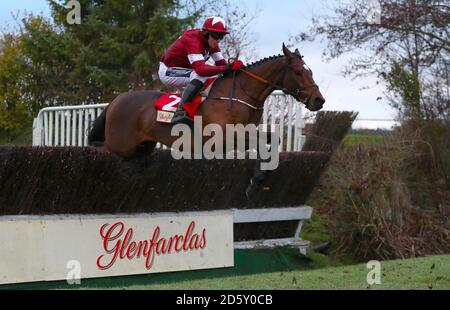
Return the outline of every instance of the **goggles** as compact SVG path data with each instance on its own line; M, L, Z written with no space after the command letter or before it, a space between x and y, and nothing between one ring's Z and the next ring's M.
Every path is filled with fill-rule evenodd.
M213 32L208 33L212 36L211 37L215 39L216 40L222 40L224 38L225 34L226 33Z

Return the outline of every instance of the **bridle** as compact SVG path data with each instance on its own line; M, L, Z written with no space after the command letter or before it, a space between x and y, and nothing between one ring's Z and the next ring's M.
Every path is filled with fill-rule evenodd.
M290 90L275 83L269 81L254 73L247 71L240 67L239 71L252 78L260 82L270 86L292 96L297 100L302 103L306 105L309 101L311 98L312 94L307 98L303 100L300 97L300 93L306 89L313 88L318 88L318 85L315 83L312 84L302 88L298 87L293 90ZM283 73L283 77L285 77L286 72L288 68L289 67L286 67Z
M300 97L300 93L306 89L313 88L318 88L318 85L315 83L302 88L298 87L293 90L290 90L277 84L267 80L260 76L244 69L245 68L239 68L239 71L252 78L262 83L270 86L275 89L283 91L283 93L288 94L292 96L297 100L307 106L307 104L310 100L312 96L312 91L308 98L302 100ZM229 107L231 106L231 102L235 101L245 105L252 109L257 110L263 110L263 106L259 107L253 105L240 99L234 97L234 90L236 75L236 70L233 74L233 80L231 93L231 97L218 97L214 98L212 97L208 97L209 99L228 100L229 102ZM250 98L251 98L257 102L259 102L259 100L255 98L247 92L243 86L241 80L240 86L242 91ZM285 78L286 73L289 68L290 67L286 67L283 72L282 76Z

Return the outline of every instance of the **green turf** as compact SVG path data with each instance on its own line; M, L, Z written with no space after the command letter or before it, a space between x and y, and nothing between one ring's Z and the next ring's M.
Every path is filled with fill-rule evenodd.
M376 144L380 143L384 141L384 136L382 135L374 135L354 134L349 134L344 137L343 142L344 145L350 145L362 143L371 144Z
M121 289L176 289L180 290L199 289L214 289L223 290L248 289L364 289L450 289L450 255L444 255L402 260L385 261L381 262L381 284L374 284L370 286L367 282L367 275L370 270L366 268L366 264L361 264L350 266L344 266L303 271L280 272L234 277L229 277L217 279L207 279L164 284L160 285L144 285L124 287Z
M234 266L235 267L174 272L143 274L137 275L83 279L80 286L68 285L66 281L59 281L37 282L0 285L0 290L27 289L90 289L103 288L116 289L122 287L170 283L184 281L191 281L201 279L214 279L218 280L222 277L232 277L253 274L257 274L275 272L285 272L295 270L305 270L309 268L317 268L325 264L330 265L330 258L324 256L320 257L313 256L307 257L300 255L298 248L288 247L280 247L273 249L260 249L234 250Z
M331 240L332 240L332 236L331 236L327 227L327 222L318 215L317 213L313 212L311 219L306 221L303 226L301 232L301 238L309 241L313 244L317 244ZM310 200L307 203L307 205L314 206L314 202Z

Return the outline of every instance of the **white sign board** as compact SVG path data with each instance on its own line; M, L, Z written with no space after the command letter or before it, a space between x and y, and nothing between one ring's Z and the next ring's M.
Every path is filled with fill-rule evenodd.
M233 266L233 218L232 211L213 211L207 212L167 213L125 215L17 216L0 216L0 284L26 282L114 276L188 270L227 267Z

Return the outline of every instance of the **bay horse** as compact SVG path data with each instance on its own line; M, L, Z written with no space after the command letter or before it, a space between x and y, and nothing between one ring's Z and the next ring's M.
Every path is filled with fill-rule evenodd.
M313 78L313 73L306 65L299 51L292 52L282 43L283 55L274 56L265 58L239 70L234 76L223 76L216 80L207 98L201 105L196 115L202 116L202 127L214 123L225 129L226 124L253 124L258 125L261 119L265 100L274 90L278 89L292 96L298 101L302 103L311 111L316 111L322 108L325 100ZM151 152L158 141L170 147L178 137L171 135L172 124L157 123L157 112L153 104L155 100L162 96L164 92L153 90L132 91L119 95L110 103L94 122L93 127L89 134L89 145L99 146L124 158L130 158L138 152Z

